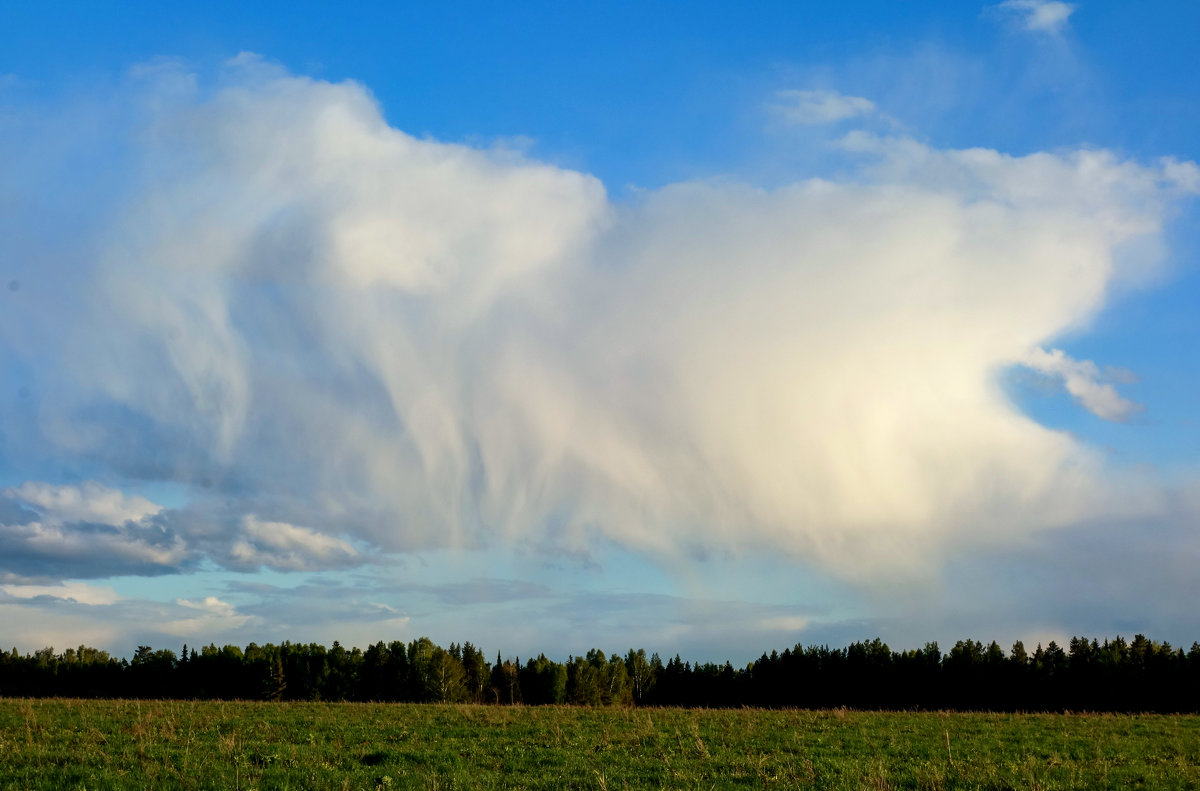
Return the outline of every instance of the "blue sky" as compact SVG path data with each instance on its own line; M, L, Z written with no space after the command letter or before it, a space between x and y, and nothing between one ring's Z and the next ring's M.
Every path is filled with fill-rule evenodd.
M351 10L305 4L43 4L0 11L0 576L1 639L25 649L85 642L127 654L135 645L292 639L361 644L423 635L526 656L628 648L740 661L792 644L882 637L898 648L968 637L1009 641L1137 632L1186 644L1200 637L1196 598L1200 365L1197 209L1200 97L1191 63L1200 11L1194 4L1013 1L997 3L706 4L361 6Z

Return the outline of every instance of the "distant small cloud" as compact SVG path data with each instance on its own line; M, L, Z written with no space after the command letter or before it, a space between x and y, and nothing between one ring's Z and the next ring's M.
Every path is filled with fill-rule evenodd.
M85 605L107 605L115 603L122 598L110 587L93 585L77 581L68 581L50 585L0 585L0 591L13 598L25 600L45 597L76 602Z
M234 606L213 596L209 596L200 601L177 599L175 603L187 617L170 620L159 625L159 629L165 633L180 636L193 636L199 634L207 634L240 628L257 620L251 616L239 614Z
M760 629L767 632L777 631L782 632L802 632L808 625L810 620L807 616L793 615L775 615L760 619L758 625Z
M232 68L251 66L257 66L268 62L262 54L249 51L241 51L236 55L226 60L225 65Z
M1142 405L1122 397L1113 386L1112 382L1129 383L1136 380L1136 376L1124 369L1109 368L1102 372L1093 361L1085 360L1074 360L1059 349L1048 351L1039 348L1032 351L1023 362L1025 366L1044 374L1060 379L1066 389L1080 405L1101 419L1117 422L1125 422L1143 409Z
M992 8L1018 18L1023 29L1028 31L1056 35L1062 32L1072 14L1077 8L1075 4L1052 0L1005 0Z
M877 111L876 104L865 98L845 95L835 91L823 90L783 90L776 93L776 103L771 106L772 113L778 118L790 124L806 126L828 124L859 117L874 115Z
M213 596L209 596L200 601L194 601L183 599L176 599L176 604L189 609L198 610L222 617L229 617L235 614L235 609L232 605Z
M154 101L159 102L170 99L184 99L194 96L197 91L197 78L185 59L170 57L157 57L134 65L128 69L128 77L135 82L153 86L155 93Z
M1187 194L1195 194L1200 193L1200 168L1192 161L1181 161L1173 157L1164 157L1160 159L1164 184Z

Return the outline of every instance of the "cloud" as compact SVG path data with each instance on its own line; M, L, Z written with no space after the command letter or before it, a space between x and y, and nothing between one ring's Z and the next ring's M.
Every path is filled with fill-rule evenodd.
M31 599L41 597L46 597L71 601L86 605L106 605L115 603L122 598L110 587L91 585L86 583L74 581L48 585L0 585L0 590L9 596L18 599Z
M313 569L361 564L367 545L392 553L501 543L576 554L605 541L658 558L769 550L859 581L921 576L953 550L1007 545L1043 531L1152 505L1093 449L1020 413L997 382L1003 371L1091 320L1117 283L1155 262L1129 256L1132 242L1158 239L1176 198L1197 185L1190 162L1140 163L1092 149L1013 156L987 149L945 150L907 139L852 134L842 141L853 167L837 180L800 179L771 191L729 180L677 183L616 204L595 178L512 154L413 137L388 126L365 87L296 77L256 61L229 66L214 86L181 93L175 72L160 93L145 74L122 100L140 109L136 128L113 127L130 167L111 175L120 203L94 208L86 224L98 230L63 246L62 219L42 212L71 182L21 180L18 246L54 259L59 270L19 269L22 290L0 296L0 354L29 371L37 410L1 424L18 463L76 462L119 475L187 486L193 503L104 529L5 525L6 545L43 560L65 552L77 564L98 552L167 552L144 568L213 560L232 568ZM1126 404L1064 358L1059 374L1088 408L1117 416ZM830 117L869 110L863 101L831 94L805 99ZM113 499L107 519L146 512L145 504Z
M353 567L366 561L360 550L341 538L280 521L262 521L252 514L240 514L224 508L189 507L168 509L138 496L130 496L93 482L61 487L42 482L27 482L0 492L0 571L0 581L27 583L65 577L91 578L122 574L162 574L193 570L207 560L229 569L254 570L264 567L285 571L296 571ZM55 587L24 587L20 590L41 590L52 596Z
M381 640L411 639L423 634L440 633L444 642L479 639L463 630L450 637L446 607L431 609L419 630L410 630L409 596L398 593L385 584L362 584L361 580L348 581L342 577L319 576L308 580L295 587L281 587L234 581L229 586L229 596L243 601L238 611L254 618L258 628L255 639L331 642L336 639L348 645L366 645Z
M1165 182L1175 185L1180 190L1185 193L1195 194L1200 193L1200 166L1193 162L1187 161L1180 161L1173 157L1163 157L1160 161Z
M1102 380L1107 376L1117 381L1129 382L1129 372L1118 371L1102 373L1093 361L1075 361L1058 349L1048 351L1038 348L1032 350L1023 362L1029 368L1060 379L1068 392L1087 410L1101 419L1119 422L1123 422L1143 410L1143 406L1120 396L1111 383Z
M3 489L0 494L12 504L11 509L0 509L0 570L20 582L42 581L67 577L99 577L122 573L159 574L178 569L188 558L187 546L180 536L160 529L151 519L162 511L161 507L141 497L131 496L90 482L77 486L59 486L38 482L27 482L18 487Z
M213 596L208 596L200 601L191 601L183 599L176 599L175 604L182 608L197 613L189 617L173 619L160 624L158 628L164 633L197 639L216 633L225 634L232 630L238 630L257 621L250 616L239 614L232 605Z
M81 485L56 485L39 482L26 482L18 487L0 490L0 495L12 500L18 500L40 512L44 518L52 521L91 522L113 525L120 525L129 521L137 522L160 511L161 507L139 496L128 496L117 490L105 487L93 482L87 482Z
M945 569L941 592L958 591L963 595L939 619L959 630L980 633L982 624L992 624L990 632L1000 639L1024 639L1029 646L1031 628L1064 635L1112 636L1118 632L1128 637L1139 632L1186 647L1191 645L1200 629L1200 615L1187 604L1200 594L1200 585L1193 571L1200 558L1200 539L1195 528L1200 510L1195 484L1160 499L1161 512L1153 518L1104 520L1038 536L1024 545L1009 548L985 558L958 558ZM905 613L891 612L900 629L934 634L938 626L930 620L905 623ZM928 609L932 602L912 603Z
M295 571L359 565L362 561L357 550L348 542L305 528L281 522L263 522L250 514L243 519L242 529L230 552L232 563L250 570L266 566L280 570Z
M772 113L786 123L798 125L817 125L833 123L845 120L873 115L877 112L875 104L870 100L860 97L843 95L835 91L825 90L785 90L776 93L776 101L771 107Z
M1056 35L1064 29L1068 23L1069 18L1076 9L1078 5L1054 0L1006 0L993 7L999 10L1013 15L1019 18L1023 28L1028 31Z
M808 617L796 615L775 615L761 618L756 624L758 629L769 632L776 631L797 634L803 631L811 621Z

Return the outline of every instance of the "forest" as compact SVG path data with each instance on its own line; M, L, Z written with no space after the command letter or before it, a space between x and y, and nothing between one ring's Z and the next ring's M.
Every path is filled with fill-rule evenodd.
M446 702L529 705L727 707L884 710L1200 712L1200 643L1185 650L1138 635L1131 640L1072 638L1066 649L1052 641L1029 652L1019 641L1006 653L996 642L960 641L944 654L935 642L916 650L894 651L878 639L838 648L801 645L764 655L746 665L684 662L678 655L665 661L640 649L608 655L597 649L559 663L541 655L522 662L519 657L489 660L483 651L469 642L442 647L425 637L409 642L379 642L365 649L297 643L191 648L185 644L179 653L140 645L128 660L85 645L58 653L48 647L29 654L0 651L0 697L31 697Z

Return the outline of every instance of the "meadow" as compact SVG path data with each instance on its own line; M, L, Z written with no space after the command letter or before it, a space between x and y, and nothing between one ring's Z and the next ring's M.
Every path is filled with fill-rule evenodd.
M834 711L713 710L336 703L27 700L0 700L0 789L408 789L493 788L558 789L688 788L941 789L1200 788L1200 717L1152 715L909 713Z

